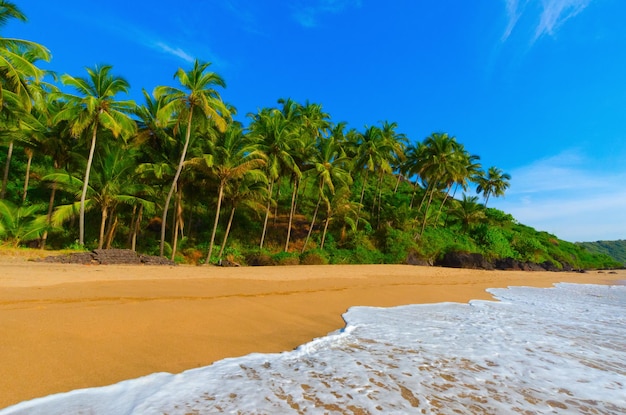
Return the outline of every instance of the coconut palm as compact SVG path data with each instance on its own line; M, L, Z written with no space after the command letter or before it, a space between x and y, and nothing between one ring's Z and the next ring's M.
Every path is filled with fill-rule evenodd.
M182 88L163 86L156 87L153 94L157 100L166 96L167 103L159 110L158 119L165 120L176 117L176 130L186 127L183 147L175 174L169 191L164 204L161 227L160 255L163 256L165 237L165 232L168 209L173 194L178 182L188 151L192 130L196 129L201 124L207 122L222 132L226 131L227 121L230 116L230 112L215 88L216 86L225 87L225 82L217 73L207 71L211 63L202 63L196 59L191 70L185 71L180 67L173 77L178 80Z
M478 185L476 190L478 194L482 193L485 200L485 208L491 195L495 197L503 196L510 185L511 176L508 174L497 168L492 166L488 170L486 174L475 178Z
M267 193L268 197L263 229L260 242L260 247L262 250L266 234L269 216L271 212L273 189L275 184L279 181L281 176L287 172L293 172L300 175L300 171L291 153L294 142L297 138L297 134L294 130L292 125L282 112L277 109L271 109L265 108L254 114L248 114L252 120L249 127L251 137L257 139L257 148L267 156L267 163L265 167L266 174L269 180Z
M328 220L330 216L331 206L329 196L335 194L335 187L341 185L346 186L352 184L352 179L349 172L344 168L347 158L343 150L335 140L335 136L331 136L327 138L320 138L318 141L316 156L313 160L313 166L311 177L318 182L318 198L307 236L302 249L304 253L314 227L317 215L321 202L324 201L327 207L327 222L324 229L327 230Z
M136 130L136 122L127 115L133 111L135 104L133 100L116 100L119 93L128 93L130 86L125 79L111 74L112 67L108 65L98 65L93 68L87 68L88 77L75 77L66 74L61 77L63 84L74 88L77 94L63 93L59 95L69 103L57 113L54 120L65 120L69 121L72 134L79 138L85 131L91 134L90 148L84 175L82 191L80 197L79 236L79 244L84 246L85 220L85 201L89 184L89 179L99 132L104 131L110 131L116 137L129 138Z
M218 181L217 194L217 203L213 227L207 256L205 264L210 264L224 194L225 188L233 181L239 180L246 176L254 176L261 181L264 173L259 169L265 165L265 155L257 149L254 142L250 142L244 134L240 124L231 124L224 134L220 134L216 142L211 144L211 150L209 154L190 160L189 165L198 168L207 172Z
M461 201L454 200L454 204L450 211L450 215L458 221L461 225L463 232L467 232L472 226L486 220L485 208L478 203L478 196L468 196L464 193Z
M47 61L51 58L49 51L43 46L30 41L0 36L0 107L4 106L4 90L15 93L21 104L28 112L32 106L33 97L30 85L37 82L44 76L45 72L36 66L37 61L42 60ZM27 18L14 3L6 0L0 0L0 28L4 27L10 20L15 19L25 22Z
M88 187L88 198L85 202L86 210L100 207L101 217L98 242L98 249L105 247L109 248L112 242L118 222L117 209L120 204L133 205L141 205L149 211L153 210L155 204L144 197L152 192L149 187L138 180L135 173L137 152L131 147L109 144L104 145L94 158L92 182ZM54 180L63 190L73 193L79 192L79 188L84 186L80 179L66 173L55 173L45 176L43 180ZM53 216L53 224L59 225L74 215L76 203L57 207Z

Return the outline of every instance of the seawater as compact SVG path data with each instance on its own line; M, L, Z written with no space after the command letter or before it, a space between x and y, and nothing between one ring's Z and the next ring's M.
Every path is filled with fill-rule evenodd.
M346 328L291 351L277 354L256 354L219 361L210 366L175 374L159 373L105 387L78 390L28 401L5 409L0 414L213 414L226 413L249 414L512 414L626 414L626 286L558 284L548 289L521 287L488 290L500 301L473 301L468 304L446 303L388 308L354 307L345 313Z

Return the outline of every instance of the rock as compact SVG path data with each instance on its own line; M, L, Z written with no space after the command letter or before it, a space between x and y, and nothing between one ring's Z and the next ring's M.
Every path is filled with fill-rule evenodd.
M97 249L91 252L84 252L45 257L39 262L77 264L99 264L103 265L112 264L125 265L129 264L164 265L176 265L176 263L168 259L163 257L144 255L140 255L131 250L123 249Z
M490 270L494 269L493 265L483 257L483 255L476 253L447 252L441 260L436 262L435 265L446 267Z

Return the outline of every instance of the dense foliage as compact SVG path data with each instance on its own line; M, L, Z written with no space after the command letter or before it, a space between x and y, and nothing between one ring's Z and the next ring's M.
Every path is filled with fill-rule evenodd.
M612 267L617 263L606 255L589 253L581 247L517 223L509 214L487 207L488 198L503 196L512 178L494 166L483 170L479 156L471 154L456 138L439 131L419 142L399 133L397 123L385 122L360 129L348 129L345 122L334 122L319 104L282 99L274 106L247 115L245 124L232 119L236 108L223 102L219 92L226 82L205 63L196 61L192 68L175 70L175 86L158 86L151 94L145 91L143 105L123 98L131 86L106 65L87 69L85 76L46 77L36 64L50 55L42 45L0 37L0 150L0 161L5 166L0 197L0 238L6 244L46 248L128 248L192 263L213 263L223 260L252 264L403 263L409 256L432 262L451 251L479 253L490 259L505 258L579 268ZM12 3L0 0L0 22L23 17ZM58 84L43 81L59 78L65 87L62 93ZM484 199L468 194L473 190Z
M598 254L602 254L607 255L617 261L623 264L626 264L626 240L617 240L615 241L604 241L586 242L576 243L580 246L592 253Z

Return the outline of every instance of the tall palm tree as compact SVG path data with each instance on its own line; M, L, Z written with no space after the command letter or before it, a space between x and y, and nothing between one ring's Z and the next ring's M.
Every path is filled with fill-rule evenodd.
M238 180L232 182L228 187L225 193L225 199L230 205L230 214L218 256L218 264L222 259L233 221L235 211L240 205L244 205L250 208L254 211L263 211L265 207L263 203L267 197L267 186L268 180L265 174L259 176L254 169Z
M495 197L503 196L510 185L511 176L496 167L490 167L485 175L476 177L478 185L476 190L478 194L482 193L485 200L485 208L491 195Z
M352 179L349 172L344 168L347 157L333 136L326 138L319 138L318 143L316 157L313 161L314 166L312 170L313 174L311 175L318 183L318 198L307 236L302 249L304 253L314 226L319 208L322 201L326 202L327 212L327 221L330 216L331 204L326 188L332 196L335 192L335 187L341 185L346 186L352 183ZM326 223L325 229L328 228Z
M226 187L233 181L239 180L245 176L253 175L260 179L264 173L259 169L265 165L265 155L257 149L255 143L248 140L239 124L231 124L225 133L219 135L217 141L211 145L211 153L204 156L192 159L189 164L206 171L218 181L217 195L217 204L209 248L205 264L210 264L217 227L219 222L221 207Z
M427 187L419 207L417 211L420 211L427 197L428 199L425 206L424 217L420 234L422 234L425 228L430 207L435 193L448 189L454 182L455 178L462 167L462 157L459 156L460 152L459 144L454 136L453 138L446 133L433 133L424 140L424 147L422 155L422 166L420 169L423 180L427 183Z
M91 136L90 146L80 199L79 234L79 244L84 246L85 220L85 201L89 184L90 173L97 142L98 133L103 130L110 131L116 138L120 136L124 138L130 137L136 130L136 123L128 114L133 111L135 104L133 100L116 100L117 95L121 93L128 93L130 86L124 78L112 75L110 65L98 65L93 68L87 68L88 77L75 77L66 74L61 77L63 84L74 88L77 94L64 93L60 95L69 103L56 114L55 120L65 120L69 121L72 134L77 137L81 136L84 132L89 132Z
M143 196L150 194L149 186L142 184L137 178L136 171L136 150L131 147L115 145L107 143L94 159L94 167L91 183L88 187L88 198L85 203L88 208L100 207L101 218L98 242L98 248L110 247L117 224L117 215L116 210L119 204L133 205L138 204L151 211L154 204ZM43 178L47 180L53 180L61 186L63 190L74 193L82 186L81 180L67 173L53 173ZM75 213L73 204L58 207L55 211L53 222L58 225L71 217Z
M260 247L262 250L264 244L269 216L271 211L273 189L275 184L279 181L281 176L287 172L294 172L299 175L300 171L292 155L292 148L297 137L292 125L282 112L277 109L271 109L265 108L254 114L248 114L252 120L249 127L250 135L258 140L258 149L266 155L267 159L267 163L265 168L266 174L269 180L267 193L268 197L263 229L260 241Z
M164 204L161 227L160 255L163 256L165 237L165 233L168 209L173 193L176 188L188 151L192 130L207 121L221 132L225 131L230 113L227 107L223 102L218 92L214 89L216 86L225 87L225 82L217 73L207 71L211 63L202 63L196 59L192 68L188 71L179 68L173 77L178 80L182 88L163 86L156 87L153 94L157 100L166 96L167 103L160 109L159 118L164 119L176 118L177 130L186 125L184 144L173 180Z

